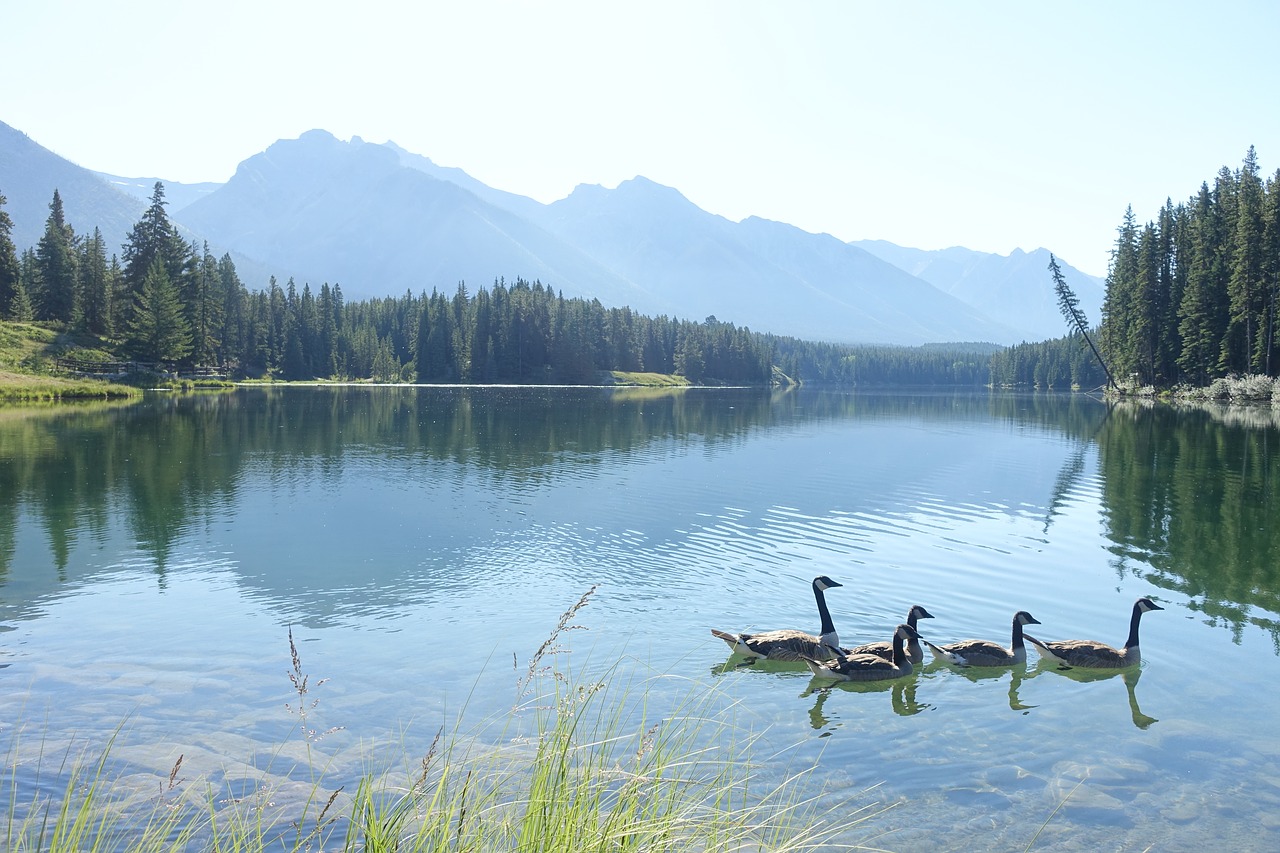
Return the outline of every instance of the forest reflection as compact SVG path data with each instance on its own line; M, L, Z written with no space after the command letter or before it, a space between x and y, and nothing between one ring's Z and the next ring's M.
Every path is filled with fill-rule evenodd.
M731 446L760 431L845 419L896 423L904 420L944 428L994 421L1059 433L1072 443L1044 506L1047 529L1082 476L1094 448L1099 462L1103 520L1116 572L1143 574L1151 583L1183 595L1213 623L1228 627L1237 638L1250 622L1270 632L1280 654L1280 537L1275 490L1280 477L1280 432L1274 410L1128 404L1110 406L1083 395L988 395L969 392L873 395L811 391L561 388L285 387L244 389L222 394L151 397L141 403L0 409L0 588L6 598L23 597L12 576L20 519L40 531L60 583L68 581L69 555L78 541L105 541L113 524L123 526L158 574L164 575L180 537L234 505L246 476L310 477L338 482L349 460L375 458L387 465L447 462L476 472L497 490L563 478L566 464L591 465L598 457L649 453L667 445Z

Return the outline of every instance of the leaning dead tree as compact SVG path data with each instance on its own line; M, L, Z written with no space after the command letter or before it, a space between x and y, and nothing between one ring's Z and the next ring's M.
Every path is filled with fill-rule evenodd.
M1079 306L1078 298L1065 281L1055 257L1051 253L1049 265L1060 309L1070 326L1084 338L1106 374L1109 386L1115 390L1116 384L1109 368L1089 334L1087 321Z

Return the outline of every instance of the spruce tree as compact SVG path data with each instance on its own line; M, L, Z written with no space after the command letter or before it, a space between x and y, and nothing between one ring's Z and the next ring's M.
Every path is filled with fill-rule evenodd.
M1255 333L1257 323L1263 312L1263 288L1262 284L1263 192L1254 149L1251 145L1247 153L1237 181L1237 205L1232 237L1234 248L1227 289L1229 310L1227 332L1222 342L1220 365L1228 370L1238 372L1255 372L1261 369L1263 350Z
M105 242L99 228L95 227L93 236L83 242L80 264L80 312L81 322L85 330L95 335L106 336L112 334L111 299L112 280L106 256Z
M1100 342L1103 355L1118 375L1125 376L1136 371L1138 364L1134 347L1132 343L1138 308L1138 254L1137 247L1138 231L1131 205L1126 211L1123 223L1119 229L1108 275L1101 327Z
M1207 183L1202 183L1199 194L1191 203L1189 211L1188 240L1181 254L1181 266L1186 272L1186 280L1178 310L1179 334L1182 348L1176 362L1182 374L1198 384L1204 384L1213 372L1217 357L1217 347L1220 340L1217 319L1214 274L1215 235L1220 212Z
M181 308L176 288L170 279L163 260L157 256L153 261L137 295L128 322L127 346L139 360L157 362L181 362L191 353L191 334Z
M0 192L0 318L11 319L14 314L15 303L21 286L19 261L16 249L12 239L13 222L4 206L7 200Z
M170 283L181 292L192 265L193 253L166 214L163 183L157 181L154 186L150 205L130 231L123 249L123 269L124 283L130 298L139 293L154 261L158 259L164 264Z
M37 319L72 323L78 318L78 276L75 235L71 227L65 220L63 205L59 192L55 189L45 230L36 248L38 287L35 303Z
M1264 373L1274 376L1280 368L1280 331L1277 327L1280 322L1277 312L1280 307L1280 168L1268 181L1265 189L1264 206L1263 257L1264 314L1259 326L1259 337Z

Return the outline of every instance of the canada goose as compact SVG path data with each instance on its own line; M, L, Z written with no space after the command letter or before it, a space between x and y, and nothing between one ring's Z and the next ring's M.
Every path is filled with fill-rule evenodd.
M958 666L999 667L1026 663L1026 651L1024 643L1023 624L1042 624L1026 611L1019 611L1013 616L1011 648L1007 649L996 642L971 639L937 646L926 640L923 641L929 648L935 657Z
M906 658L903 641L919 637L918 632L903 622L895 630L892 642L892 661L873 654L858 654L842 655L829 661L805 656L804 661L816 677L844 681L874 681L891 679L911 675L914 665Z
M892 660L892 642L887 640L867 643L853 648L843 650L845 654L874 654L888 660ZM913 665L923 663L923 649L920 644L920 640L913 636L907 643L906 650L907 657ZM917 620L923 618L934 618L923 606L915 605L908 610L907 623L912 629L917 629Z
M1142 661L1139 646L1139 626L1141 615L1147 611L1164 609L1146 597L1140 597L1133 606L1129 632L1123 649L1118 649L1097 641L1082 640L1042 641L1026 634L1025 639L1036 647L1042 656L1066 665L1078 667L1116 669L1136 665Z
M765 658L777 661L800 661L804 657L825 658L834 654L830 649L839 647L839 639L825 600L824 590L843 585L824 575L814 578L812 587L821 621L820 635L816 636L796 629L783 629L764 632L737 634L711 629L712 635L724 640L734 652L752 658Z

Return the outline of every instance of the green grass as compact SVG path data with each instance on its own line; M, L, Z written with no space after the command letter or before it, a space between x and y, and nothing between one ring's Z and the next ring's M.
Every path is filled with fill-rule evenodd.
M90 339L80 339L50 327L37 324L0 321L0 403L27 402L47 402L75 399L110 399L140 396L141 391L121 384L89 379L79 379L56 376L51 373L52 359L58 355L72 353L87 360L103 360L106 354L98 348L100 342Z
M602 380L603 384L654 387L683 387L691 384L685 377L672 374L665 374L646 372L602 371Z
M565 613L517 682L517 702L509 714L475 731L438 732L424 757L394 769L369 763L353 788L331 784L320 742L327 733L311 729L315 692L290 635L291 682L297 698L288 708L296 716L305 759L284 778L306 780L299 795L297 782L282 781L235 800L207 781L186 779L182 756L150 796L140 798L135 787L114 784L108 773L111 743L97 755L64 756L57 775L68 778L60 794L16 805L18 760L10 759L8 815L0 814L0 846L13 853L208 851L212 853L257 853L261 851L475 851L661 853L853 849L835 842L853 832L872 833L863 823L881 808L873 805L835 815L803 793L811 767L802 767L775 783L761 783L754 755L759 740L739 725L739 712L728 698L693 682L684 697L660 712L657 704L669 701L671 676L626 676L614 665L595 678L577 678L559 665L562 638L593 593L591 589ZM282 748L271 759L287 762Z

